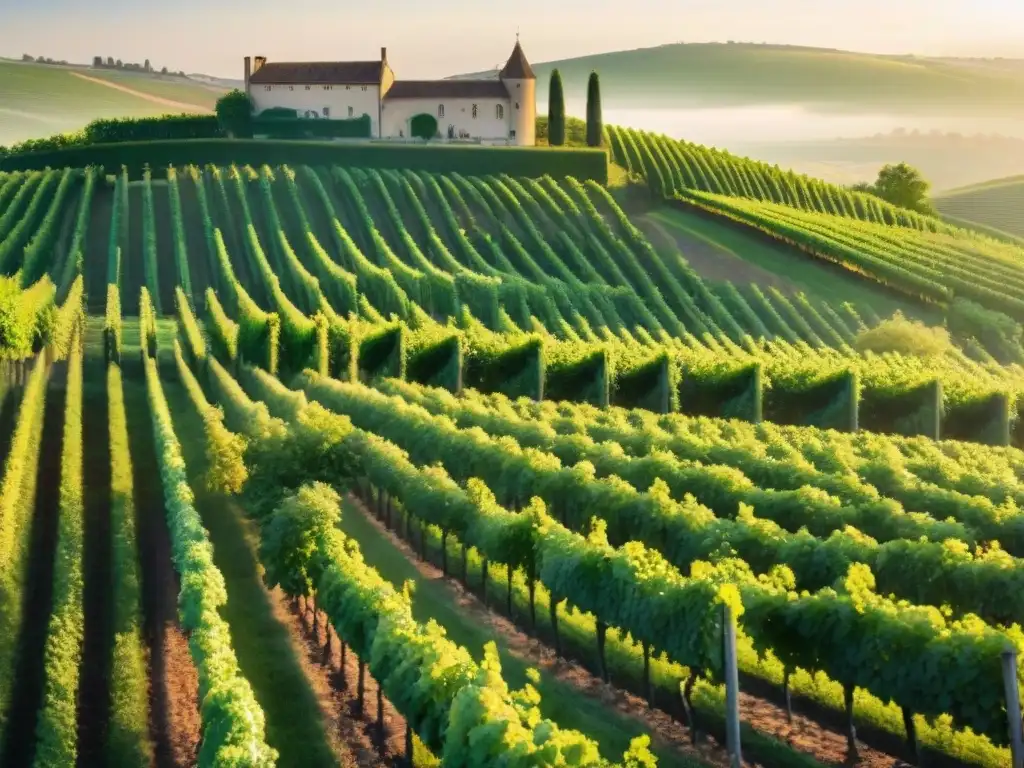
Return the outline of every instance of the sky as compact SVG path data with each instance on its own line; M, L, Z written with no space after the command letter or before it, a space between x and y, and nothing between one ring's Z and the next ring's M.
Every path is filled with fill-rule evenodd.
M393 68L403 79L427 78L483 70L504 63L514 43L517 27L528 59L536 62L678 42L741 41L797 44L881 53L1024 58L1024 1L1007 0L523 0L503 2L465 0L370 0L364 3L341 0L68 0L0 0L0 55L18 57L25 53L84 63L99 55L195 72L241 80L243 55L265 55L271 60L353 60L377 58L383 45Z

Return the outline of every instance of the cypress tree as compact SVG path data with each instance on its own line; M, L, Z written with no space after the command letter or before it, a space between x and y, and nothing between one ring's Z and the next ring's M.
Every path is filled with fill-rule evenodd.
M603 126L600 93L599 77L596 71L592 71L589 77L587 93L586 122L587 120L586 131L587 145L591 147L597 147L601 146L603 135Z
M549 118L548 127L549 145L554 146L562 146L565 142L565 108L563 87L560 72L556 69L552 71L549 92Z

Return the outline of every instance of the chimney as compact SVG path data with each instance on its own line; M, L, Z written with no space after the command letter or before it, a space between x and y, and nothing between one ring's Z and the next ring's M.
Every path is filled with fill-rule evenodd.
M250 88L250 79L252 71L252 62L250 56L244 56L244 80L245 92L249 94Z
M381 47L381 60L383 63L387 63L387 51L386 47Z
M252 74L254 74L260 70L268 59L264 56L256 56L254 61L254 65L252 70Z

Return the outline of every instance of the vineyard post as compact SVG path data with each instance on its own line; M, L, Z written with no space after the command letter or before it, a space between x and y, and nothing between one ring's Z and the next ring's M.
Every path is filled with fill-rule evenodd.
M737 662L736 639L736 624L732 608L728 605L723 606L724 614L725 681L726 687L726 725L727 747L730 760L730 768L741 768L742 762L740 734L738 666Z
M1012 761L1012 768L1024 768L1024 732L1022 728L1021 711L1017 675L1017 652L1010 647L1002 652L1002 664L1011 749Z

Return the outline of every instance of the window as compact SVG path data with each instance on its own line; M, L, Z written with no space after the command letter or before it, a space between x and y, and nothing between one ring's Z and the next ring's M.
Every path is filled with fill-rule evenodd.
M515 138L516 134L516 130L514 129L510 129L510 138Z
M292 91L294 90L294 86L289 85L289 90Z
M331 86L327 85L323 85L323 90L331 90Z
M519 108L519 104L517 101L515 104L515 109L518 110Z
M496 104L496 118L500 120L504 118L504 110L502 104Z
M444 118L443 117L445 116L444 105L439 103L438 108L438 117Z
M265 87L265 91L270 91L272 90L272 86L268 85L266 86Z
M311 90L311 86L307 85L305 87L306 92L307 91Z
M324 106L322 112L323 110L323 115L326 119L330 117L330 109L328 106Z
M354 108L350 105L347 109L347 114L349 118L352 118L354 114Z
M367 92L367 86L363 85L365 86L361 86L361 90L365 92L366 90Z
M472 107L472 118L475 119L477 118L478 110L477 104L473 104Z
M351 86L347 85L345 87L346 90L350 90Z

